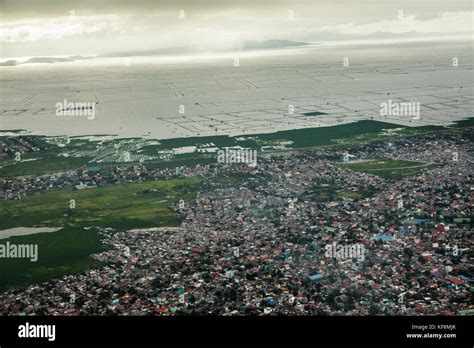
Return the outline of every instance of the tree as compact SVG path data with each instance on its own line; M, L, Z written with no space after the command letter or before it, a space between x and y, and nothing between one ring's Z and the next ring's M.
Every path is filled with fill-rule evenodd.
M376 306L372 304L369 308L369 315L377 315L381 313L380 309Z

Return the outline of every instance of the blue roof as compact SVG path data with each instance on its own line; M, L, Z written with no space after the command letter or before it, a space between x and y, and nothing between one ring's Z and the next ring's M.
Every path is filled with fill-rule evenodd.
M409 231L407 226L404 226L400 227L401 232L406 235L406 233L407 235Z
M318 280L323 278L323 275L321 274L314 274L316 275L310 275L309 278L312 282L313 281Z
M427 218L413 218L412 221L415 224L425 223L426 222L430 220Z
M395 237L390 235L388 235L381 233L379 233L375 235L370 239L377 240L381 240L385 242L386 241L391 241L395 239Z
M267 301L267 305L272 307L276 305L276 301L272 299Z

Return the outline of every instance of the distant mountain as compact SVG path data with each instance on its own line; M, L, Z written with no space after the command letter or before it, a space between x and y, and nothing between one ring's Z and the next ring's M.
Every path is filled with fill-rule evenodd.
M45 57L34 57L30 59L22 63L22 64L39 63L47 63L66 62L70 62L75 60L69 58L65 58Z
M156 56L181 55L193 53L214 52L226 52L248 50L260 50L295 47L308 45L308 43L285 40L268 40L264 41L245 41L237 46L218 49L219 50L205 48L198 46L192 46L172 47L138 51L127 51L106 53L95 56L96 57L75 55L74 56L58 58L59 57L34 57L22 63L15 60L9 60L4 62L0 62L0 66L13 66L21 64L44 63L70 62L80 60L84 60L98 58L112 58L123 57L146 56Z
M19 61L15 60L8 60L4 62L0 62L0 66L14 66L22 64L45 63L69 62L70 62L78 60L83 60L92 59L95 57L89 56L85 56L76 55L72 56L63 58L53 57L34 57L27 60L21 63Z
M270 49L291 47L308 45L308 43L290 41L288 40L268 40L266 41L246 41L241 44L234 47L223 48L218 50L214 49L208 49L196 46L187 46L163 48L140 51L130 51L106 53L95 56L98 58L113 58L122 57L145 56L156 56L175 55L213 51L214 52L220 52L240 50Z
M95 57L89 56L85 56L77 55L73 55L75 56L70 56L67 58L74 60L85 60L92 59Z
M174 55L185 54L195 52L199 50L199 48L192 46L185 46L181 47L176 47L162 48L150 50L138 51L130 51L114 52L101 54L96 56L96 58L111 58L122 57L145 56L155 56Z
M0 62L0 66L14 66L19 65L19 62L16 60L8 60L4 62Z
M245 50L266 49L283 48L308 45L308 43L301 42L297 42L286 40L268 40L266 41L246 41L242 43L241 48Z

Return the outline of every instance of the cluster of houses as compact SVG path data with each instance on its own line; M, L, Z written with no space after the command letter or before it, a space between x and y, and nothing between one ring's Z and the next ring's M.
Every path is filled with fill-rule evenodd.
M23 136L19 137L2 137L0 140L0 162L8 159L21 160L22 155L26 153L38 152L41 151L41 146L39 143L37 138L33 136Z
M206 166L198 168L201 175L242 174L243 180L231 187L215 185L211 190L198 194L195 202L179 202L175 208L184 217L180 228L161 230L134 230L126 232L101 231L110 249L93 256L105 266L44 283L6 292L0 296L0 313L10 315L175 315L183 314L214 315L468 315L473 313L472 236L473 173L472 143L464 138L424 136L355 146L349 150L358 158L379 157L437 162L439 166L398 181L388 181L367 173L356 172L338 165L339 152L330 149L305 151L291 156L262 156L257 167L241 165ZM321 199L314 193L321 187L349 194ZM180 168L166 175L195 175L196 168ZM335 250L350 250L357 245L357 253L328 253L328 246ZM444 159L453 148L458 152L458 161ZM372 193L362 196L353 194L361 191Z

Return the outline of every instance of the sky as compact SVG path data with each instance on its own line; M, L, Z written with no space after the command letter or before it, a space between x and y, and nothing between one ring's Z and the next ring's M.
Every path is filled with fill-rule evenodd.
M401 39L446 36L473 36L474 17L473 2L469 0L262 0L171 0L167 1L153 0L0 0L0 56L4 58L24 56L42 56L104 53L109 52L152 49L165 47L198 46L221 49L248 40L282 39L309 42L372 39Z

